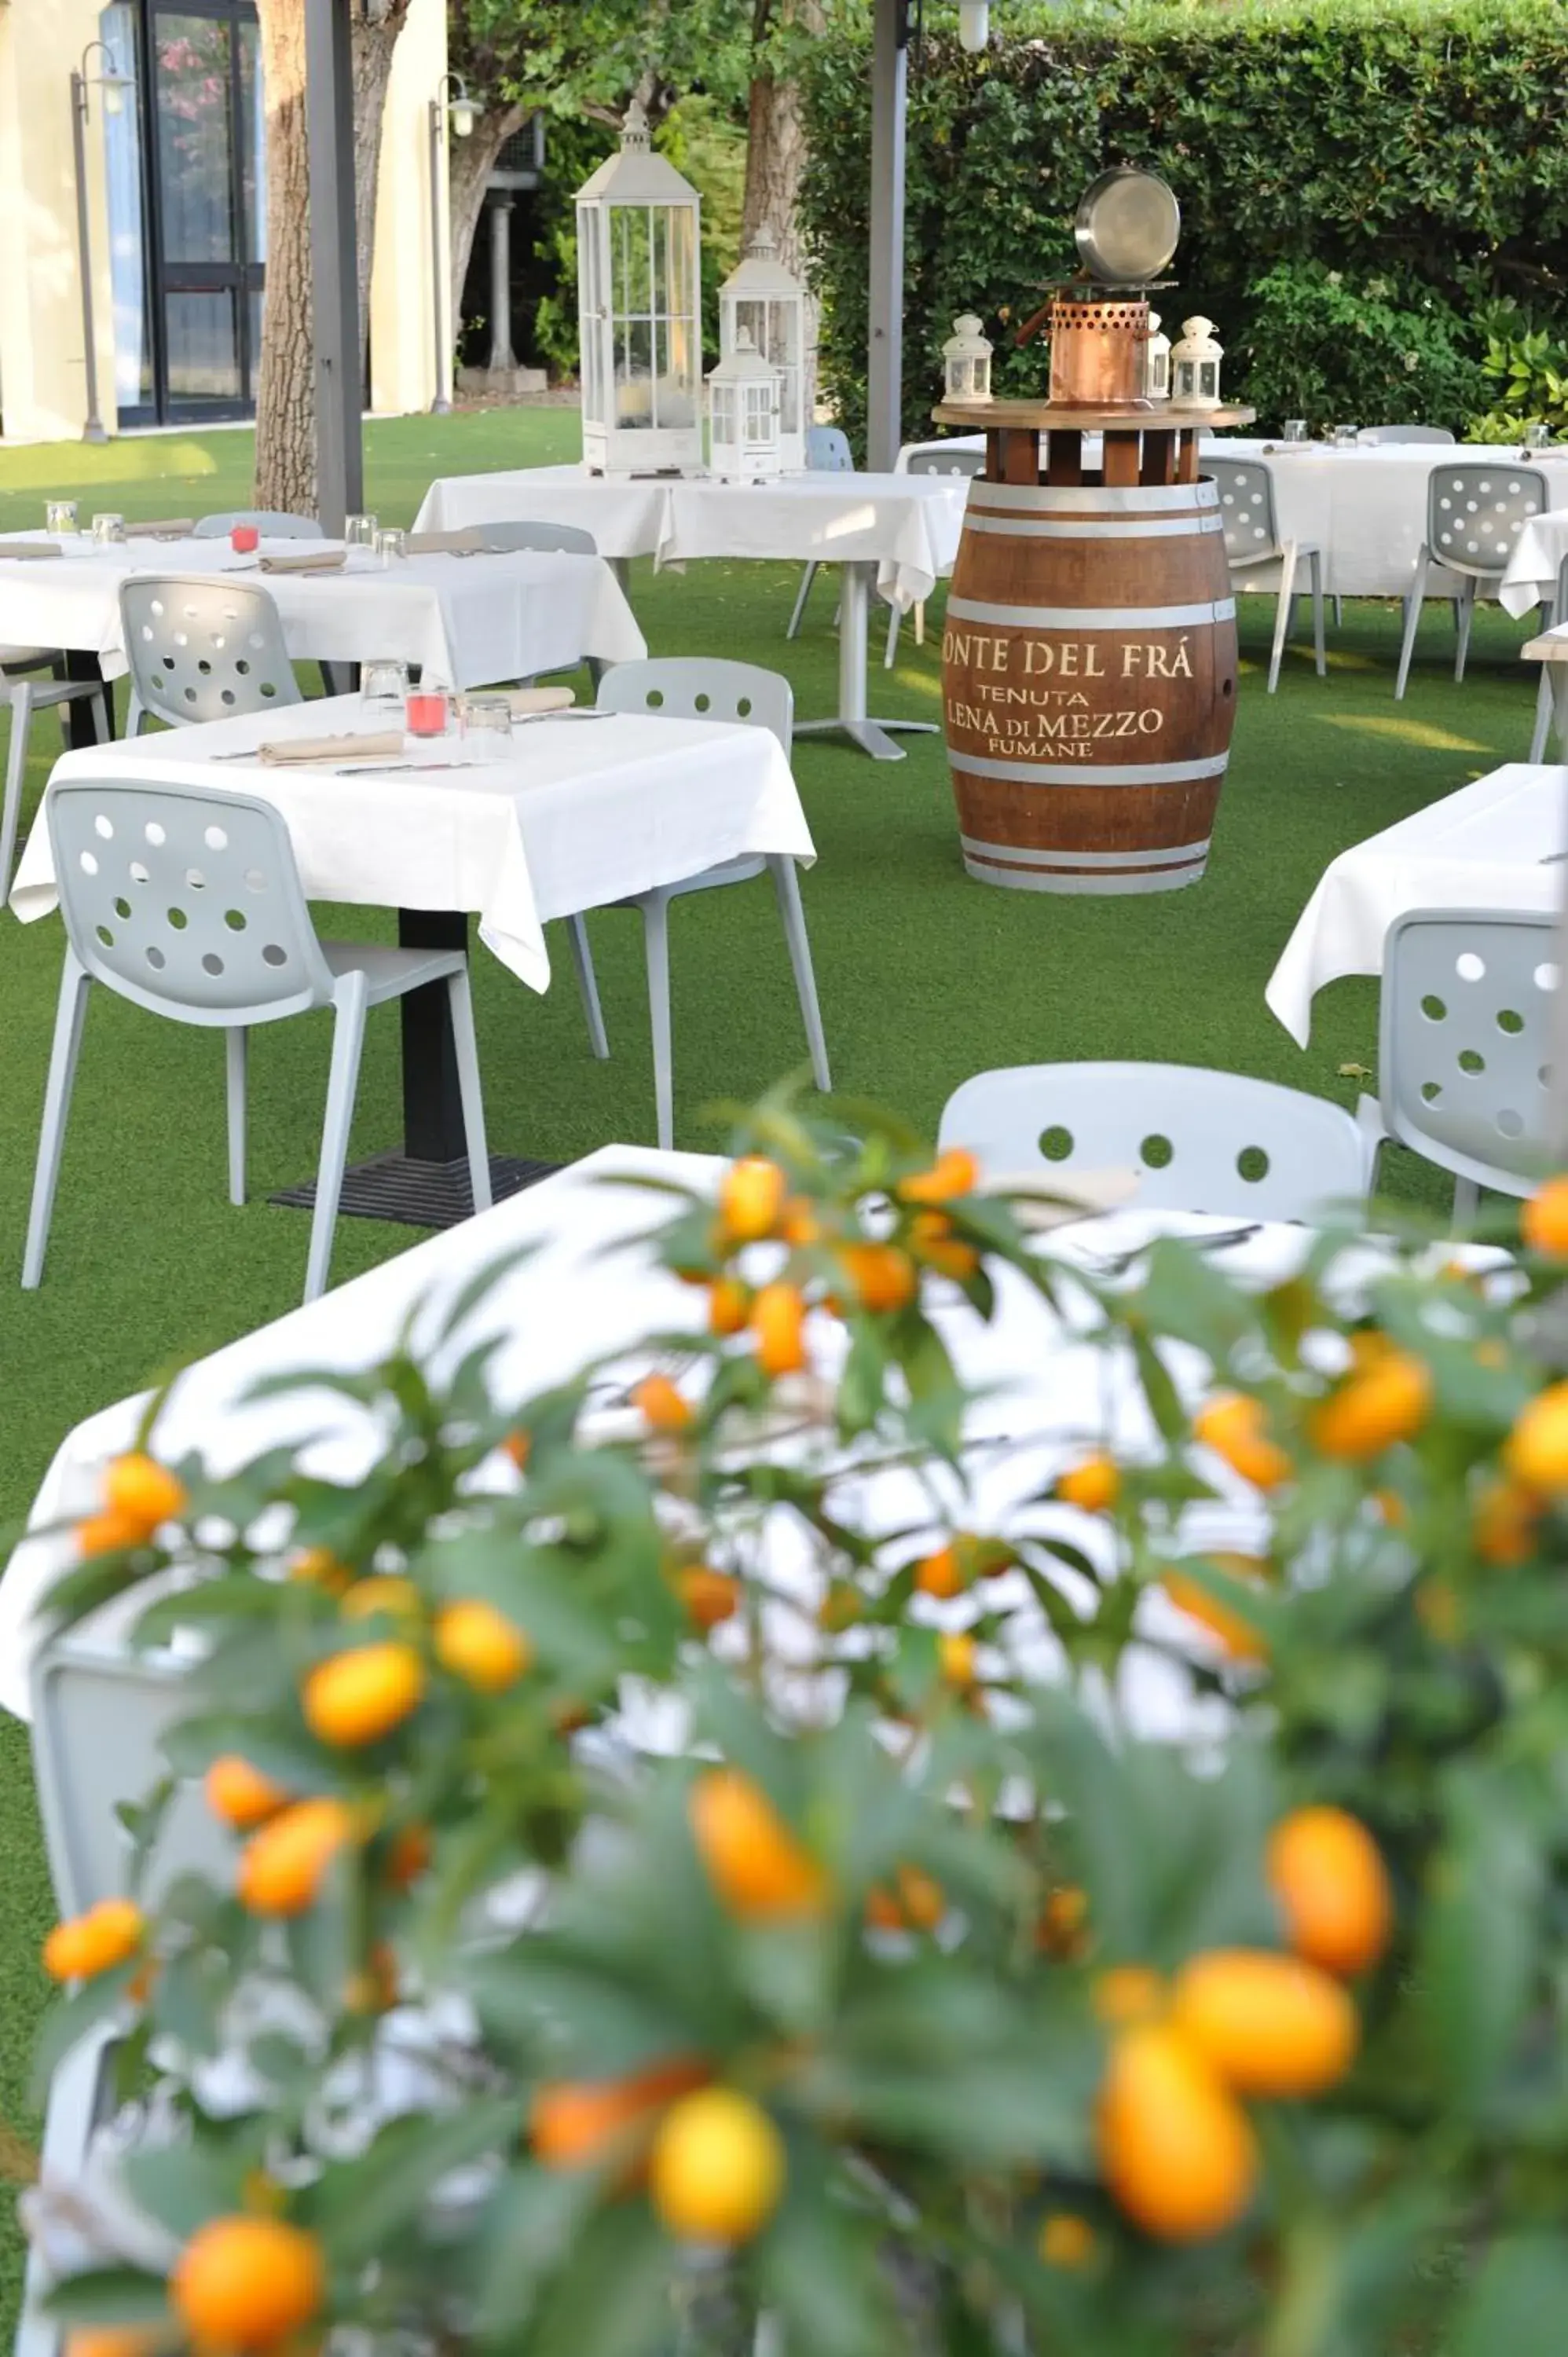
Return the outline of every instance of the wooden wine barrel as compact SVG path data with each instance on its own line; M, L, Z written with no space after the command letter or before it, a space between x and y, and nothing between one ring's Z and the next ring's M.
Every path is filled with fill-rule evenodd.
M1234 612L1216 487L1210 480L1110 486L980 480L972 482L942 634L945 728L966 869L979 880L1020 890L1107 894L1175 889L1202 877L1232 731L1236 685Z

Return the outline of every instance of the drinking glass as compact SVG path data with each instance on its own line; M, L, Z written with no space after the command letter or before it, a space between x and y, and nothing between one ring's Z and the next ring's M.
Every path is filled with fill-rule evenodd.
M388 528L377 531L374 542L375 553L380 563L385 567L407 557L407 533L399 528Z
M236 554L246 554L254 553L259 546L260 533L257 526L252 523L236 522L231 528L229 537L231 548Z
M512 719L510 697L503 694L480 694L466 697L462 708L462 725L466 751L475 759L485 762L504 760L510 751Z
M373 548L378 529L378 518L372 513L351 513L346 518L345 532L345 542L348 548Z
M73 500L52 500L46 503L46 532L52 535L72 535L78 533L78 503Z
M106 545L124 542L126 536L124 514L99 511L92 516L91 528L91 539L96 544Z
M367 662L362 669L360 694L364 704L401 707L409 695L409 672L407 663L400 660L381 660Z
M1283 426L1283 439L1288 443L1305 443L1308 437L1308 423L1304 417L1286 418Z
M1336 446L1343 447L1354 447L1357 443L1359 429L1355 424L1339 424L1334 427L1333 440Z
M416 738L426 739L440 737L446 734L449 718L449 696L445 689L422 687L407 695L404 709L405 726L409 735Z
M1532 450L1541 450L1551 447L1552 432L1550 425L1541 420L1528 425L1525 439L1526 447Z

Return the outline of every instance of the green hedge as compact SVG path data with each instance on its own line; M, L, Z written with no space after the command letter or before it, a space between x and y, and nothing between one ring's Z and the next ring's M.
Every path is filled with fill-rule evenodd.
M1307 283L1298 302L1279 273L1337 272L1356 294L1373 286L1403 344L1391 357L1388 413L1459 428L1487 395L1477 371L1490 334L1561 326L1568 286L1568 151L1562 101L1568 85L1568 5L1553 0L1144 0L1118 13L1079 0L1048 14L1000 7L994 24L1042 29L971 59L949 38L929 36L911 77L906 297L906 430L925 431L940 381L940 350L954 313L976 307L998 343L997 390L1033 392L1043 382L1042 348L1010 349L1010 332L1077 264L1069 227L1079 194L1096 172L1118 162L1148 166L1168 177L1184 208L1177 284L1157 300L1170 325L1196 308L1215 317L1230 357L1227 388L1245 397L1254 381L1271 425L1283 409L1359 421L1382 390L1367 337L1344 366L1332 341L1294 398L1259 330L1327 307ZM820 381L857 441L864 429L870 86L865 22L853 7L813 51L808 91L812 157L804 197L807 236L823 312Z

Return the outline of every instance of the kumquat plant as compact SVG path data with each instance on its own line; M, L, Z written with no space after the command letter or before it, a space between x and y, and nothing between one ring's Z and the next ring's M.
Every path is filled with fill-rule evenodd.
M533 2357L1536 2357L1568 2332L1568 1178L1498 1226L1508 1253L1443 1245L1408 1223L1274 1236L1266 1283L1197 1237L1109 1255L1041 1231L1037 1200L867 1112L858 1142L808 1123L784 1091L741 1120L716 1194L663 1189L650 1243L686 1318L546 1396L499 1396L489 1275L446 1308L435 1350L351 1377L300 1373L368 1435L359 1477L329 1481L275 1454L224 1479L145 1448L113 1466L56 1606L62 1627L145 1582L136 1646L199 1638L164 1744L168 1777L137 1813L131 1887L49 1936L44 1964L62 1986L38 2067L113 2019L126 2104L105 2179L31 2191L28 2224L57 2261L50 2300L75 2357L314 2350L334 2332L401 2352L498 2348ZM213 1864L157 1867L172 1799L200 1786Z

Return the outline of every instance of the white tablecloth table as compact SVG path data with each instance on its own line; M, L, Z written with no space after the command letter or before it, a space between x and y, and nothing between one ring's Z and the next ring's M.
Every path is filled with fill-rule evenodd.
M365 1468L376 1441L371 1422L356 1406L319 1390L259 1403L245 1396L260 1380L294 1368L362 1370L393 1347L414 1304L428 1302L413 1334L435 1328L441 1308L477 1270L525 1242L539 1250L500 1282L476 1330L505 1335L491 1377L497 1398L519 1398L570 1377L591 1357L628 1349L650 1330L687 1331L702 1318L701 1297L633 1252L606 1249L656 1224L647 1193L606 1183L614 1173L715 1178L718 1162L614 1146L217 1352L177 1375L156 1434L159 1451L174 1460L197 1450L215 1473L229 1472L261 1448L297 1443L316 1477L350 1481ZM941 1317L965 1380L996 1385L971 1422L974 1436L1011 1436L1015 1448L989 1450L974 1463L976 1527L994 1526L1097 1437L1133 1448L1148 1430L1136 1397L1104 1380L1104 1362L1064 1329L1031 1290L1004 1272L999 1317L989 1329L964 1308ZM38 1602L74 1558L70 1533L48 1527L92 1510L106 1459L131 1444L145 1397L122 1401L86 1420L65 1438L38 1491L25 1537L0 1582L0 1706L27 1717L28 1664L40 1637ZM1123 1670L1123 1699L1144 1731L1172 1734L1207 1726L1180 1667L1136 1647ZM1128 1211L1052 1237L1052 1251L1097 1256L1163 1232L1210 1233L1227 1222ZM1305 1229L1262 1228L1223 1257L1245 1282L1275 1283L1298 1266L1311 1239ZM867 1505L883 1527L918 1526L929 1507L906 1494L908 1476L876 1476ZM1069 1535L1093 1553L1104 1537L1093 1521L1056 1504L1021 1506L1019 1525ZM1198 1544L1245 1545L1262 1539L1255 1499L1241 1491ZM810 1595L816 1577L792 1523L777 1536L774 1568ZM1155 1596L1144 1626L1168 1636L1192 1629ZM1058 1657L1044 1624L1027 1645L1045 1671ZM937 1620L967 1617L961 1605L929 1609ZM663 1749L654 1727L631 1734ZM1202 1380L1196 1360L1181 1368L1184 1380Z
M128 541L103 547L82 538L59 542L56 561L0 558L0 642L59 648L94 655L106 680L127 671L118 602L119 584L130 574L233 574L239 581L265 589L277 606L288 651L293 659L352 664L385 657L424 665L432 677L454 687L474 687L573 664L588 656L613 662L643 656L647 646L612 569L599 557L531 552L466 557L439 554L415 555L383 565L371 551L352 550L340 573L263 574L256 558L237 556L225 540ZM263 543L263 553L296 554L319 544Z
M759 484L673 478L660 481L594 477L576 467L559 467L440 479L433 483L419 513L420 530L500 520L574 522L593 532L602 553L620 558L651 553L660 566L708 557L820 562L842 567L838 710L830 720L797 722L797 734L843 732L877 759L902 759L888 731L929 731L935 724L869 717L866 681L869 601L873 581L885 599L905 612L929 596L938 577L952 570L969 489L966 479L886 474L802 473Z
M1520 618L1535 604L1553 608L1563 566L1568 560L1568 503L1530 520L1524 527L1507 568L1498 595L1500 602L1510 614ZM1563 482L1563 498L1568 502L1568 481Z
M712 865L751 853L813 859L814 848L785 755L770 731L735 725L643 716L542 718L518 723L505 760L469 767L398 766L342 776L322 767L274 767L234 756L264 741L384 728L385 716L349 695L67 754L54 770L57 780L81 776L224 789L263 799L284 813L308 898L359 904L477 914L485 945L529 986L542 992L551 978L543 922L687 877ZM16 876L10 904L22 921L33 921L58 905L51 847L41 811ZM465 741L454 736L433 751L432 759L463 762Z
M1330 864L1299 920L1265 989L1266 1004L1301 1047L1309 1042L1312 998L1326 984L1345 974L1380 974L1387 929L1406 909L1436 907L1554 910L1562 905L1568 870L1568 767L1511 763L1497 770L1344 852Z

